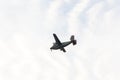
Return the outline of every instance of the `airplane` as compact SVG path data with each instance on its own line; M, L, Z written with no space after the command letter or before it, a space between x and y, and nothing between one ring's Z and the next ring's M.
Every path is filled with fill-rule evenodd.
M65 48L63 47L65 47L72 43L74 45L78 44L76 43L78 42L74 39L74 35L73 34L70 38L70 41L64 42L62 42L60 41L55 33L53 33L54 39L55 39L55 43L53 43L53 45L50 49L52 50L50 51L55 50L56 50L60 49L61 51L66 52Z

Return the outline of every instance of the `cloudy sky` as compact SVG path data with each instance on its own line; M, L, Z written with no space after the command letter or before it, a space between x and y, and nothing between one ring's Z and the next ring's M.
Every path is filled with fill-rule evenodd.
M120 41L120 0L1 0L0 3L0 80L120 80ZM51 52L49 48L53 45L54 39L52 35L53 33L57 34L61 41L68 41L71 35L75 35L78 44L75 46L71 45L65 48L67 50L66 54L58 50Z

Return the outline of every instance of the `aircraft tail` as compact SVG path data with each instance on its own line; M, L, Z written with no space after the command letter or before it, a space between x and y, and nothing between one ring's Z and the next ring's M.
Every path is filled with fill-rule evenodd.
M75 44L76 46L77 42L74 38L74 35L72 35L70 39L74 46Z

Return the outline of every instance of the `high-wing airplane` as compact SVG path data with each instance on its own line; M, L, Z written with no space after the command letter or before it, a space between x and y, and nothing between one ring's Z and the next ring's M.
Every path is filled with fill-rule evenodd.
M62 42L60 41L55 33L53 33L54 39L55 39L55 43L52 44L54 45L50 48L52 52L52 49L55 50L59 49L63 51L64 52L66 52L65 48L63 47L65 47L72 43L74 45L76 45L77 41L74 39L74 35L71 36L70 41L64 42Z

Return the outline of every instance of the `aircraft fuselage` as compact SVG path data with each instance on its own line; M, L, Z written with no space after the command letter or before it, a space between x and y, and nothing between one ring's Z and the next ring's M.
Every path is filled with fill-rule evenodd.
M49 49L60 49L67 46L68 45L72 43L72 41L68 41L66 42L62 42L62 44L60 45L56 43L54 43L52 47Z

